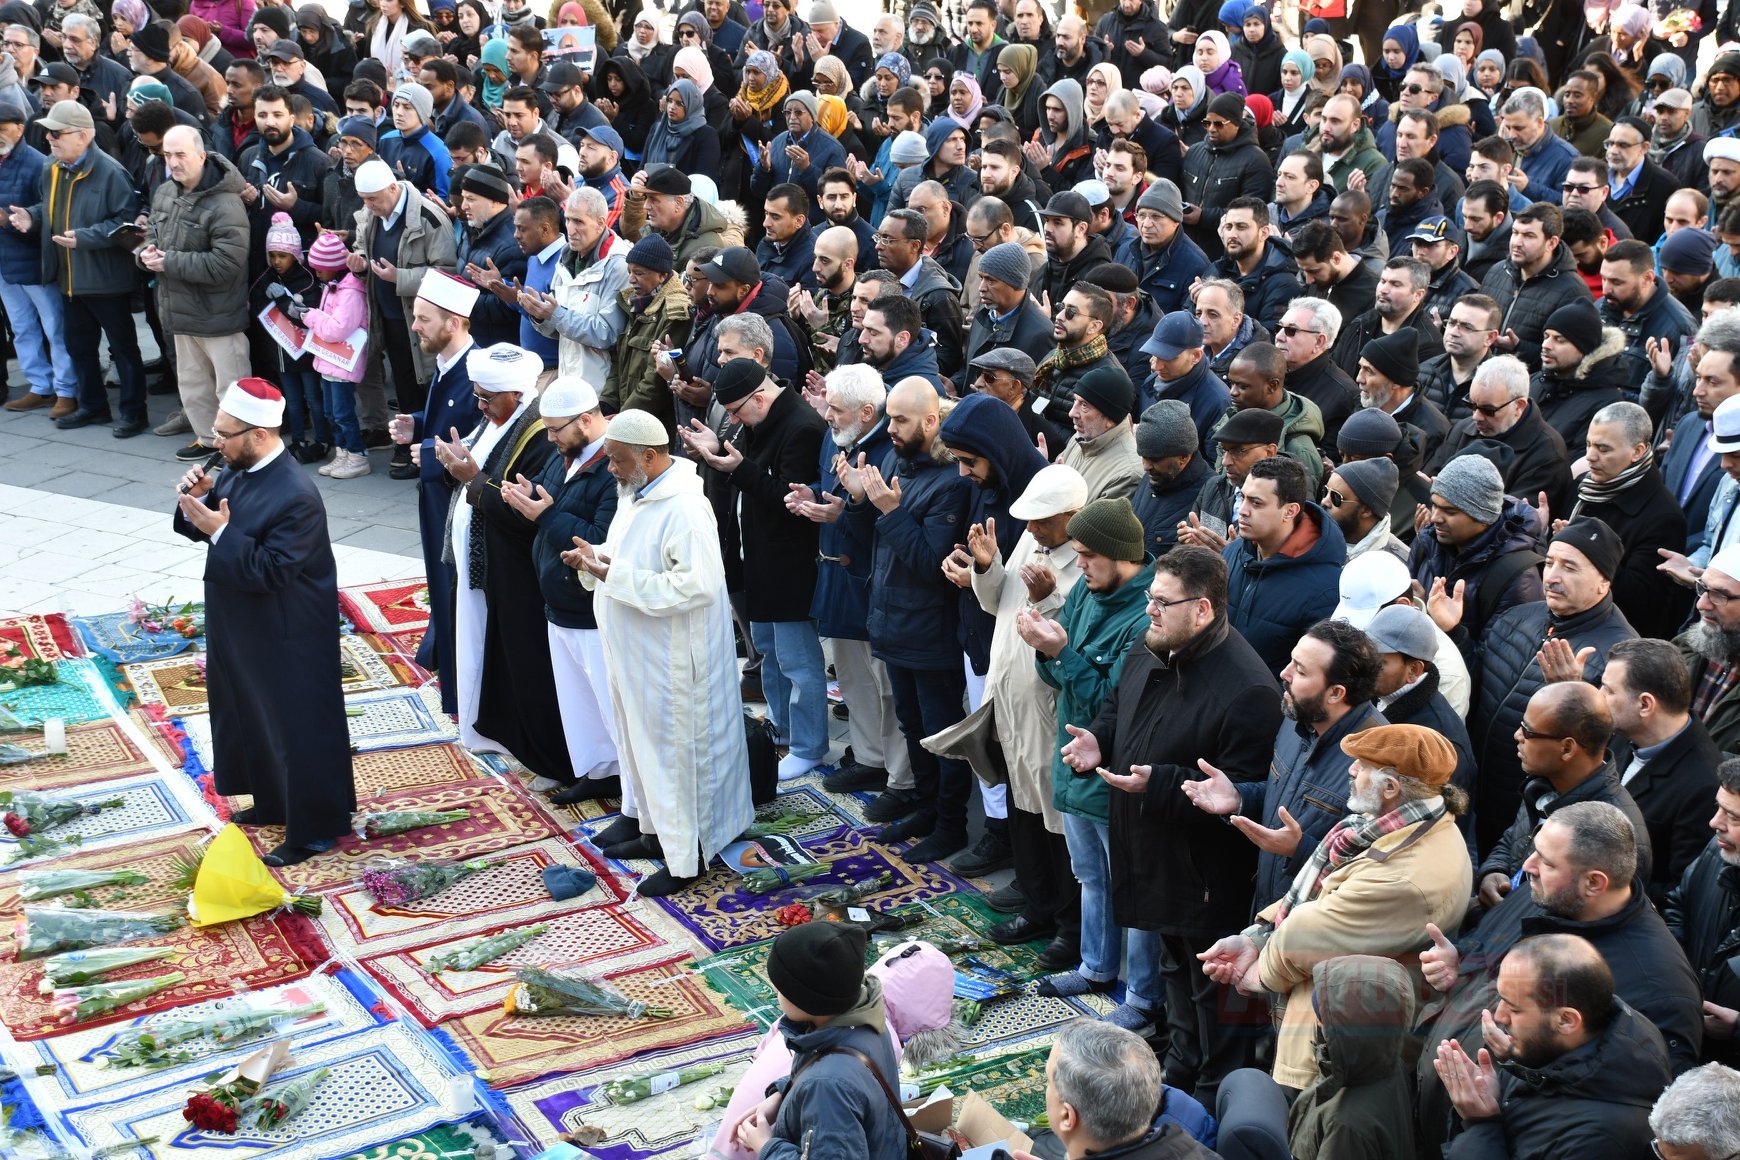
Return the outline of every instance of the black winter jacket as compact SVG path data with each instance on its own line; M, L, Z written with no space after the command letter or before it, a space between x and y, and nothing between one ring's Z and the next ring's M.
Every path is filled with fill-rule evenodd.
M1514 453L1513 461L1498 464L1507 494L1534 502L1540 492L1546 491L1552 512L1568 512L1574 503L1575 491L1569 468L1570 460L1564 440L1543 418L1540 407L1531 400L1524 412L1509 430L1494 436L1480 436L1474 430L1471 416L1455 423L1428 465L1427 474L1435 475L1449 459L1460 453L1471 443L1488 440L1497 442Z
M1184 228L1210 258L1219 256L1224 252L1218 236L1218 225L1227 205L1240 196L1256 197L1266 205L1274 196L1274 168L1257 141L1254 124L1245 122L1231 144L1221 146L1203 140L1189 147L1185 155L1183 193L1185 202L1201 208L1198 223Z
M1536 553L1541 527L1537 510L1507 495L1499 520L1459 551L1440 543L1435 527L1427 526L1417 535L1410 556L1410 573L1428 594L1436 580L1442 577L1449 588L1466 581L1463 621L1450 634L1470 663L1471 672L1479 670L1479 642L1488 622L1507 608L1543 599L1539 567L1528 568L1516 575L1498 601L1482 601L1479 594L1482 583L1500 557L1519 552ZM1492 609L1492 617L1482 618L1478 612L1485 605Z
M1514 331L1520 340L1514 353L1533 370L1540 367L1540 343L1546 319L1559 307L1578 300L1593 301L1587 284L1579 273L1569 247L1561 244L1555 260L1536 276L1526 277L1508 256L1492 266L1482 281L1481 291L1496 300L1504 313L1499 332Z
M1131 498L1136 515L1144 526L1146 551L1157 559L1177 544L1177 527L1195 508L1195 500L1203 484L1213 473L1212 466L1199 454L1194 454L1183 470L1168 484L1156 487L1150 478L1142 484Z
M1661 907L1667 927L1682 946L1701 985L1703 999L1729 1008L1740 1008L1740 867L1727 864L1714 838L1688 867ZM1726 1062L1733 1063L1736 1057L1733 1040L1725 1045Z
M964 397L977 373L969 365L981 355L996 349L1010 347L1020 350L1033 359L1036 365L1055 348L1052 323L1030 295L1008 320L998 321L991 306L982 303L972 314L966 340L964 357L952 376L957 396Z
M1645 882L1653 902L1660 906L1688 868L1708 844L1711 803L1717 789L1715 771L1724 758L1701 721L1693 716L1679 734L1668 741L1625 785L1645 820L1654 857L1654 869ZM1631 741L1617 734L1613 743L1613 767L1624 775L1635 753Z
M1455 378L1455 371L1447 352L1421 363L1416 391L1431 402L1445 417L1452 426L1473 414L1468 395L1472 380L1459 384Z
M1595 413L1608 404L1624 400L1624 386L1628 363L1622 356L1625 340L1622 331L1605 327L1602 340L1569 374L1541 369L1531 379L1531 395L1548 425L1559 433L1569 451L1579 455L1584 448L1589 424Z
M1271 236L1265 245L1263 259L1247 274L1241 272L1237 263L1227 256L1219 257L1211 267L1212 276L1229 279L1238 284L1244 296L1244 313L1260 322L1272 332L1277 326L1292 300L1305 292L1297 265L1284 241Z
M791 484L809 484L814 477L826 424L797 390L787 388L772 401L762 422L746 428L736 441L745 459L728 477L740 497L738 508L743 544L745 617L752 622L777 622L807 619L816 588L817 523L789 512L784 504Z
M874 532L867 632L873 654L888 664L929 671L959 670L962 662L956 635L959 590L942 576L942 562L964 538L971 484L952 463L938 460L929 453L903 458L891 450L881 469L884 477L897 477L903 489L899 505L885 515L867 501L849 503L846 518L865 522Z
M560 554L571 549L576 536L591 543L601 543L616 512L619 497L615 477L609 473L601 445L596 456L569 476L570 461L562 455L552 455L537 481L556 501L538 518L533 550L539 585L545 599L545 619L561 628L596 629L592 592L579 582L577 570L562 563Z
M1602 518L1619 536L1626 550L1613 583L1613 599L1640 636L1671 639L1687 620L1695 594L1656 569L1661 560L1657 549L1687 550L1687 515L1664 483L1658 468L1652 468L1643 479L1602 503L1579 502L1570 515Z

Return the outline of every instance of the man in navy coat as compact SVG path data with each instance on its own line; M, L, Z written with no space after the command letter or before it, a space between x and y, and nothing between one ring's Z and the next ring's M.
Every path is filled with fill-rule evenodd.
M417 653L417 663L439 674L443 709L451 715L457 712L454 642L454 591L457 581L453 564L442 561L450 505L457 483L438 462L432 446L435 436L468 435L480 419L465 356L473 348L469 318L479 296L478 288L452 275L433 270L426 274L413 307L412 330L425 354L433 357L436 369L423 411L393 418L390 430L395 442L412 446L412 471L419 480L419 522L431 612L430 623Z

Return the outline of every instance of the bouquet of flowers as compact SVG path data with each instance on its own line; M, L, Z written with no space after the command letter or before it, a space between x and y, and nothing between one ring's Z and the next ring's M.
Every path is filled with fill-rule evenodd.
M115 982L102 982L55 991L53 1007L61 1024L68 1025L96 1017L186 981L186 975L179 971L148 978Z
M734 1093L732 1088L723 1086L706 1089L694 1099L694 1108L698 1111L707 1111L727 1108Z
M623 1077L605 1080L600 1090L618 1105L633 1103L672 1090L677 1087L717 1075L725 1070L725 1063L716 1062L690 1065L676 1070L647 1075Z
M753 839L776 835L790 834L805 824L814 820L813 816L781 811L772 814L764 819L759 819L746 828L741 837L748 839Z
M515 930L477 939L435 956L424 966L431 975L450 970L470 971L500 958L538 937L549 929L546 924Z
M57 669L53 662L26 654L16 642L0 642L0 692L11 692L25 687L56 684L58 678Z
M437 894L449 886L491 866L491 862L482 859L463 862L417 862L401 859L383 859L362 873L362 885L380 906L397 907Z
M1689 37L1701 31L1702 25L1701 18L1696 10L1691 8L1677 8L1655 22L1653 34L1656 38L1671 42L1677 36Z
M395 810L358 814L354 821L354 830L359 839L377 838L401 834L412 830L445 824L470 817L470 812L467 808L443 811L421 810Z
M303 1111L312 1100L320 1084L330 1076L330 1069L322 1067L309 1074L266 1089L249 1104L251 1127L257 1131L273 1131Z
M774 866L750 871L743 876L743 888L752 894L766 894L787 886L793 885L828 872L830 868L829 864L812 862L783 866Z
M291 894L271 875L240 828L231 823L214 838L191 871L192 885L187 905L188 914L196 926L206 926L249 917L286 905L301 914L318 915L322 908L321 898ZM181 865L181 880L188 878L189 864L185 859Z
M183 917L173 914L159 915L91 909L48 908L26 906L17 922L15 938L19 961L38 958L64 951L111 946L172 932L183 924Z
M89 803L68 799L53 798L31 791L0 791L0 807L7 809L2 820L9 833L15 838L22 839L87 815L122 806L125 799L118 798Z
M131 602L128 621L143 631L152 634L173 633L191 641L205 634L205 613L203 603L189 601L177 606L173 599L163 604L147 604L135 595Z
M178 952L167 947L138 947L134 948L107 948L73 951L52 956L42 961L43 977L39 984L39 992L48 994L58 987L67 987L95 982L109 972L142 963L162 960L176 956Z
M893 882L892 872L885 871L874 878L827 890L811 899L812 912L819 916L820 911L830 908L854 905L890 887Z
M517 981L504 998L504 1008L509 1015L545 1016L552 1015L593 1015L664 1019L672 1017L668 1008L650 1006L638 1000L629 999L610 984L575 973L564 973L541 967L522 967L516 973Z
M258 1095L271 1073L289 1059L288 1041L279 1040L249 1057L226 1073L214 1073L206 1077L207 1088L190 1096L183 1110L184 1118L197 1130L232 1136L238 1131L244 1110L251 1113L250 1102Z
M259 1009L242 1008L202 1018L169 1020L146 1027L131 1028L121 1033L106 1050L104 1058L106 1067L157 1067L187 1062L193 1058L193 1052L177 1049L180 1045L196 1039L209 1037L221 1045L229 1046L309 1016L326 1013L324 1004L314 1003L300 1006Z
M75 833L62 837L56 837L44 835L32 835L18 839L3 865L9 865L67 851L82 846L83 837Z
M146 884L149 880L146 875L126 870L103 871L68 869L24 871L19 877L20 900L28 902L64 894L74 894L84 906L92 903L89 891L102 886L130 886Z

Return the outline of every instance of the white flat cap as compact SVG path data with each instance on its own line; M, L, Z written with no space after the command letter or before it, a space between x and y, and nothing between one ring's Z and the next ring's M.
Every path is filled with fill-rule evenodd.
M649 412L638 409L628 409L620 412L609 421L605 433L607 439L631 445L647 447L664 446L669 443L670 437L662 422Z
M578 376L558 377L543 390L540 403L540 413L543 417L566 419L594 410L599 406L599 399L595 390Z
M1023 520L1036 520L1081 510L1088 502L1088 486L1083 476L1074 468L1061 464L1051 464L1036 472L1023 492L1010 506L1010 516Z

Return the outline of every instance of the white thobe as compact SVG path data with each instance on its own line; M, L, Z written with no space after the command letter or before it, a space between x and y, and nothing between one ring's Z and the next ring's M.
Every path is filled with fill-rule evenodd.
M636 496L625 493L600 552L610 565L603 581L583 572L582 581L595 590L595 609L610 679L622 778L637 807L642 831L658 836L671 875L691 878L754 820L730 609L715 517L693 462L679 458Z

